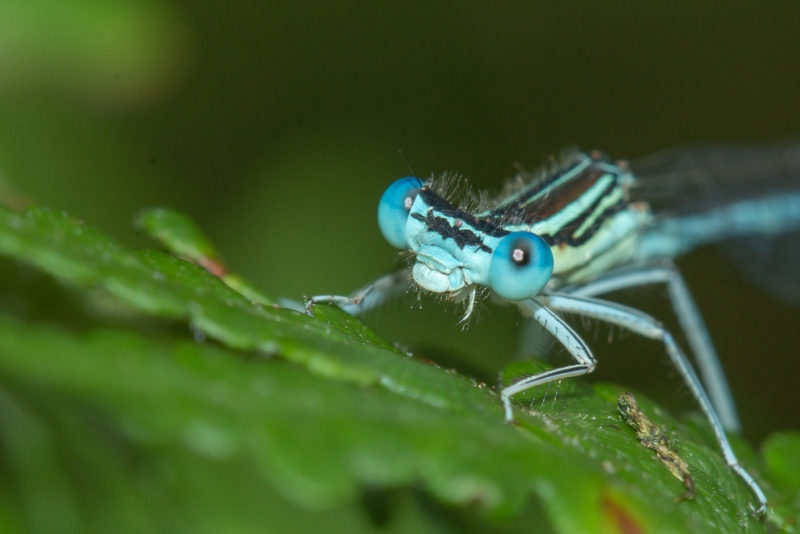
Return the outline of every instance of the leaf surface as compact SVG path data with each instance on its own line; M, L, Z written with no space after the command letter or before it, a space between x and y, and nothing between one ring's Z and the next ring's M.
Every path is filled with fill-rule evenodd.
M25 262L82 291L102 291L144 316L177 320L192 335L154 333L135 328L90 328L79 333L51 323L27 324L12 318L0 319L0 369L6 389L0 397L0 408L18 414L2 424L38 427L50 456L79 455L90 473L103 472L95 463L119 461L107 438L87 431L99 419L133 451L144 451L176 473L185 468L208 481L226 479L208 464L255 465L252 477L301 509L320 510L356 503L367 490L420 487L439 502L477 508L488 518L517 518L537 496L547 519L558 532L764 532L766 523L749 517L750 490L725 466L706 423L696 418L677 420L639 394L638 404L656 424L663 425L690 469L698 490L694 501L676 502L684 487L619 418L616 403L622 390L612 385L579 386L575 392L544 403L523 395L515 410L520 425L504 425L499 399L492 389L451 371L413 359L337 308L317 305L314 318L289 310L253 302L199 266L158 251L134 252L63 214L33 208L24 213L0 210L0 253ZM78 524L92 513L70 513L98 494L75 482L79 475L57 465L51 470L62 475L47 486L71 495L63 519ZM115 488L102 498L147 509L148 496L107 474L91 480L100 487ZM157 471L146 480L173 500L182 493ZM759 460L739 439L733 443L746 468L758 466ZM143 528L166 521L157 511L130 520ZM13 465L25 466L26 446L5 444L19 454ZM39 480L35 473L22 468L16 480ZM21 488L23 496L45 491L39 484ZM3 436L17 435L8 427Z

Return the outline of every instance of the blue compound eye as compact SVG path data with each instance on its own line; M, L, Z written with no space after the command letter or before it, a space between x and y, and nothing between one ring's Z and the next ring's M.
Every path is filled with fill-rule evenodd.
M407 177L398 180L388 187L380 201L378 211L378 220L381 231L388 242L393 246L399 249L408 248L405 237L405 228L410 210L419 191L423 184L420 179L413 177Z
M488 279L490 287L500 296L510 301L522 301L535 295L549 282L553 269L553 257L550 249L541 238L530 232L514 232L501 239L492 254L489 266L489 274Z

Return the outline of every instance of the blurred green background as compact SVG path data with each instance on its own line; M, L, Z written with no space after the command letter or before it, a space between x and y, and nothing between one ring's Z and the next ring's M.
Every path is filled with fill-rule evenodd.
M397 150L402 150L420 176L456 169L479 188L498 188L518 163L532 169L563 146L574 145L632 159L666 147L691 142L761 143L791 138L800 132L799 4L795 2L500 2L233 2L145 0L0 0L0 175L5 200L17 206L36 204L64 210L135 247L154 246L132 230L131 218L142 206L172 206L193 215L219 246L232 268L272 295L296 298L323 293L346 293L397 266L396 252L380 237L375 218L378 197L389 183L409 173ZM726 367L748 438L755 442L776 428L798 427L800 311L758 290L713 250L699 250L680 262ZM380 333L490 383L515 350L519 320L515 311L487 306L479 322L462 333L452 306L446 314L434 301L424 301L421 311L408 299L367 319ZM694 407L687 392L655 345L629 337L610 345L602 328L595 344L600 360L596 376L646 391L676 410ZM662 289L631 294L628 301L674 324Z

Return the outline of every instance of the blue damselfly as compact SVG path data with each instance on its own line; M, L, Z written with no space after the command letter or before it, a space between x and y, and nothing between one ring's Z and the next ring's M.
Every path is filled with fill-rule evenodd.
M506 422L513 422L512 395L540 385L593 372L596 361L588 345L559 315L565 313L596 319L663 343L668 354L709 421L728 466L747 483L757 498L756 514L764 514L768 500L754 479L740 466L724 432L740 430L739 419L727 381L699 311L672 259L703 244L730 239L748 240L748 257L766 260L773 250L759 246L768 239L782 234L795 255L800 253L800 146L742 150L720 148L663 152L635 163L613 162L599 152L568 151L546 168L535 173L520 173L496 196L475 196L469 205L456 206L448 191L448 180L410 177L396 181L385 191L378 208L379 225L385 238L396 248L411 251L411 268L382 277L349 297L325 295L308 300L307 311L317 302L331 302L356 315L414 287L465 304L465 319L473 312L477 298L486 293L514 303L553 335L573 357L575 363L525 377L500 390ZM674 337L657 320L635 309L596 297L622 288L663 283L703 378L702 383ZM775 270L772 284L799 288L800 280L796 265Z

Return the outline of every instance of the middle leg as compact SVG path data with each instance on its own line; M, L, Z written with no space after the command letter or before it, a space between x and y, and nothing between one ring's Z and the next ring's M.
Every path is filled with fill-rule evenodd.
M652 284L666 284L671 304L695 358L712 403L719 415L723 426L726 430L741 433L741 425L733 398L723 369L702 317L679 271L672 261L665 260L621 269L612 272L584 285L564 288L558 292L575 296L592 297L627 288Z

